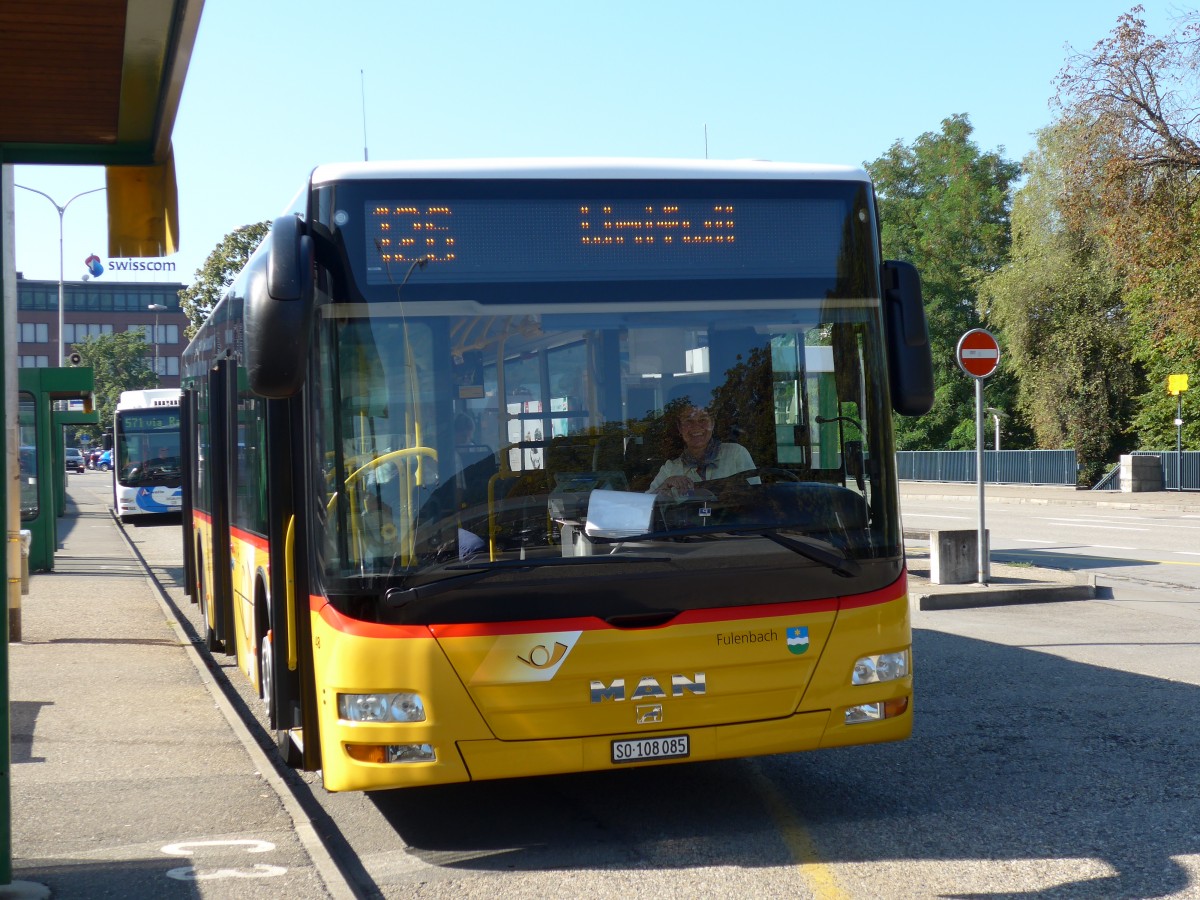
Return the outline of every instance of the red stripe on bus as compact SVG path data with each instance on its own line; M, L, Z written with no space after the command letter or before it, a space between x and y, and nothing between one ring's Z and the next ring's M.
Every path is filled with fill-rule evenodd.
M310 600L310 609L319 614L326 624L338 631L352 636L393 639L431 638L432 634L427 626L389 625L365 622L347 617L338 612L326 598L318 595L311 595Z
M848 595L841 597L839 605L841 609L855 609L892 602L906 595L907 591L907 572L906 567L902 571L900 577L892 584L878 590L861 594Z
M384 639L480 637L553 631L584 631L613 629L605 621L594 617L582 617L514 622L419 625L390 625L360 621L340 614L323 596L311 595L310 606L332 628L351 635ZM870 592L833 598L759 605L685 611L661 627L800 616L846 609L855 609L892 602L905 596L905 572L890 586Z
M230 532L232 538L251 544L258 549L264 552L269 552L269 541L264 537L235 527L231 527Z

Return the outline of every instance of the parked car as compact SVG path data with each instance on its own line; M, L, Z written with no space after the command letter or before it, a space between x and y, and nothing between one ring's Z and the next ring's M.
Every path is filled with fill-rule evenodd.
M112 450L102 451L96 463L96 468L102 471L110 471L112 468Z
M67 471L74 471L78 473L82 473L86 471L86 465L82 452L77 448L66 448L65 453L65 467Z

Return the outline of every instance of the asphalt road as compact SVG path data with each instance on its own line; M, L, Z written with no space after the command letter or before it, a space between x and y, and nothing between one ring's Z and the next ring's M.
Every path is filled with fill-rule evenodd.
M989 532L993 561L1025 563L1044 567L1088 571L1099 577L1200 591L1200 515L1167 510L1085 507L1062 504L1033 505L985 502L985 525ZM905 530L960 529L972 530L978 527L978 498L949 496L936 499L905 498L902 505Z
M1142 573L1137 581L1114 579L1102 600L915 613L916 733L903 743L733 761L373 794L326 794L311 774L289 780L364 897L481 898L513 897L666 898L1082 898L1200 897L1200 733L1195 712L1200 695L1200 598L1172 584L1200 573L1182 564L1193 545L1171 543L1169 522L1153 523L1164 566L1120 550L1137 564L1119 564L1085 539L1084 521L1069 536L1055 518L1046 522L1050 548L1018 546L1015 539L1040 537L1029 522L1006 525L999 515L995 527L1008 552L1078 553L1089 566ZM194 627L195 609L182 594L178 523L160 522L125 527L150 567ZM261 709L225 656L214 659L253 716ZM906 527L919 511L906 505Z

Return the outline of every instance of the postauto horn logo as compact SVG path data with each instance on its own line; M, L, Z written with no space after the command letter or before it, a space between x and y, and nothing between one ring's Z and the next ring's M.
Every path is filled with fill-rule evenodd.
M92 277L99 277L103 275L104 271L104 266L102 261L97 255L93 253L85 260L85 265L88 272Z

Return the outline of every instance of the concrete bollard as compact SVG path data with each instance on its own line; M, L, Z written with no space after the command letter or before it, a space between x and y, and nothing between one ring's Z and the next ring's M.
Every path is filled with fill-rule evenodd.
M978 581L978 529L970 530L933 530L929 531L930 555L930 581L934 584L960 584ZM985 543L985 578L988 572L990 536L986 530L984 535Z
M1162 471L1162 466L1158 457L1149 455L1120 455L1120 489L1122 493L1137 492L1155 492L1164 490Z

